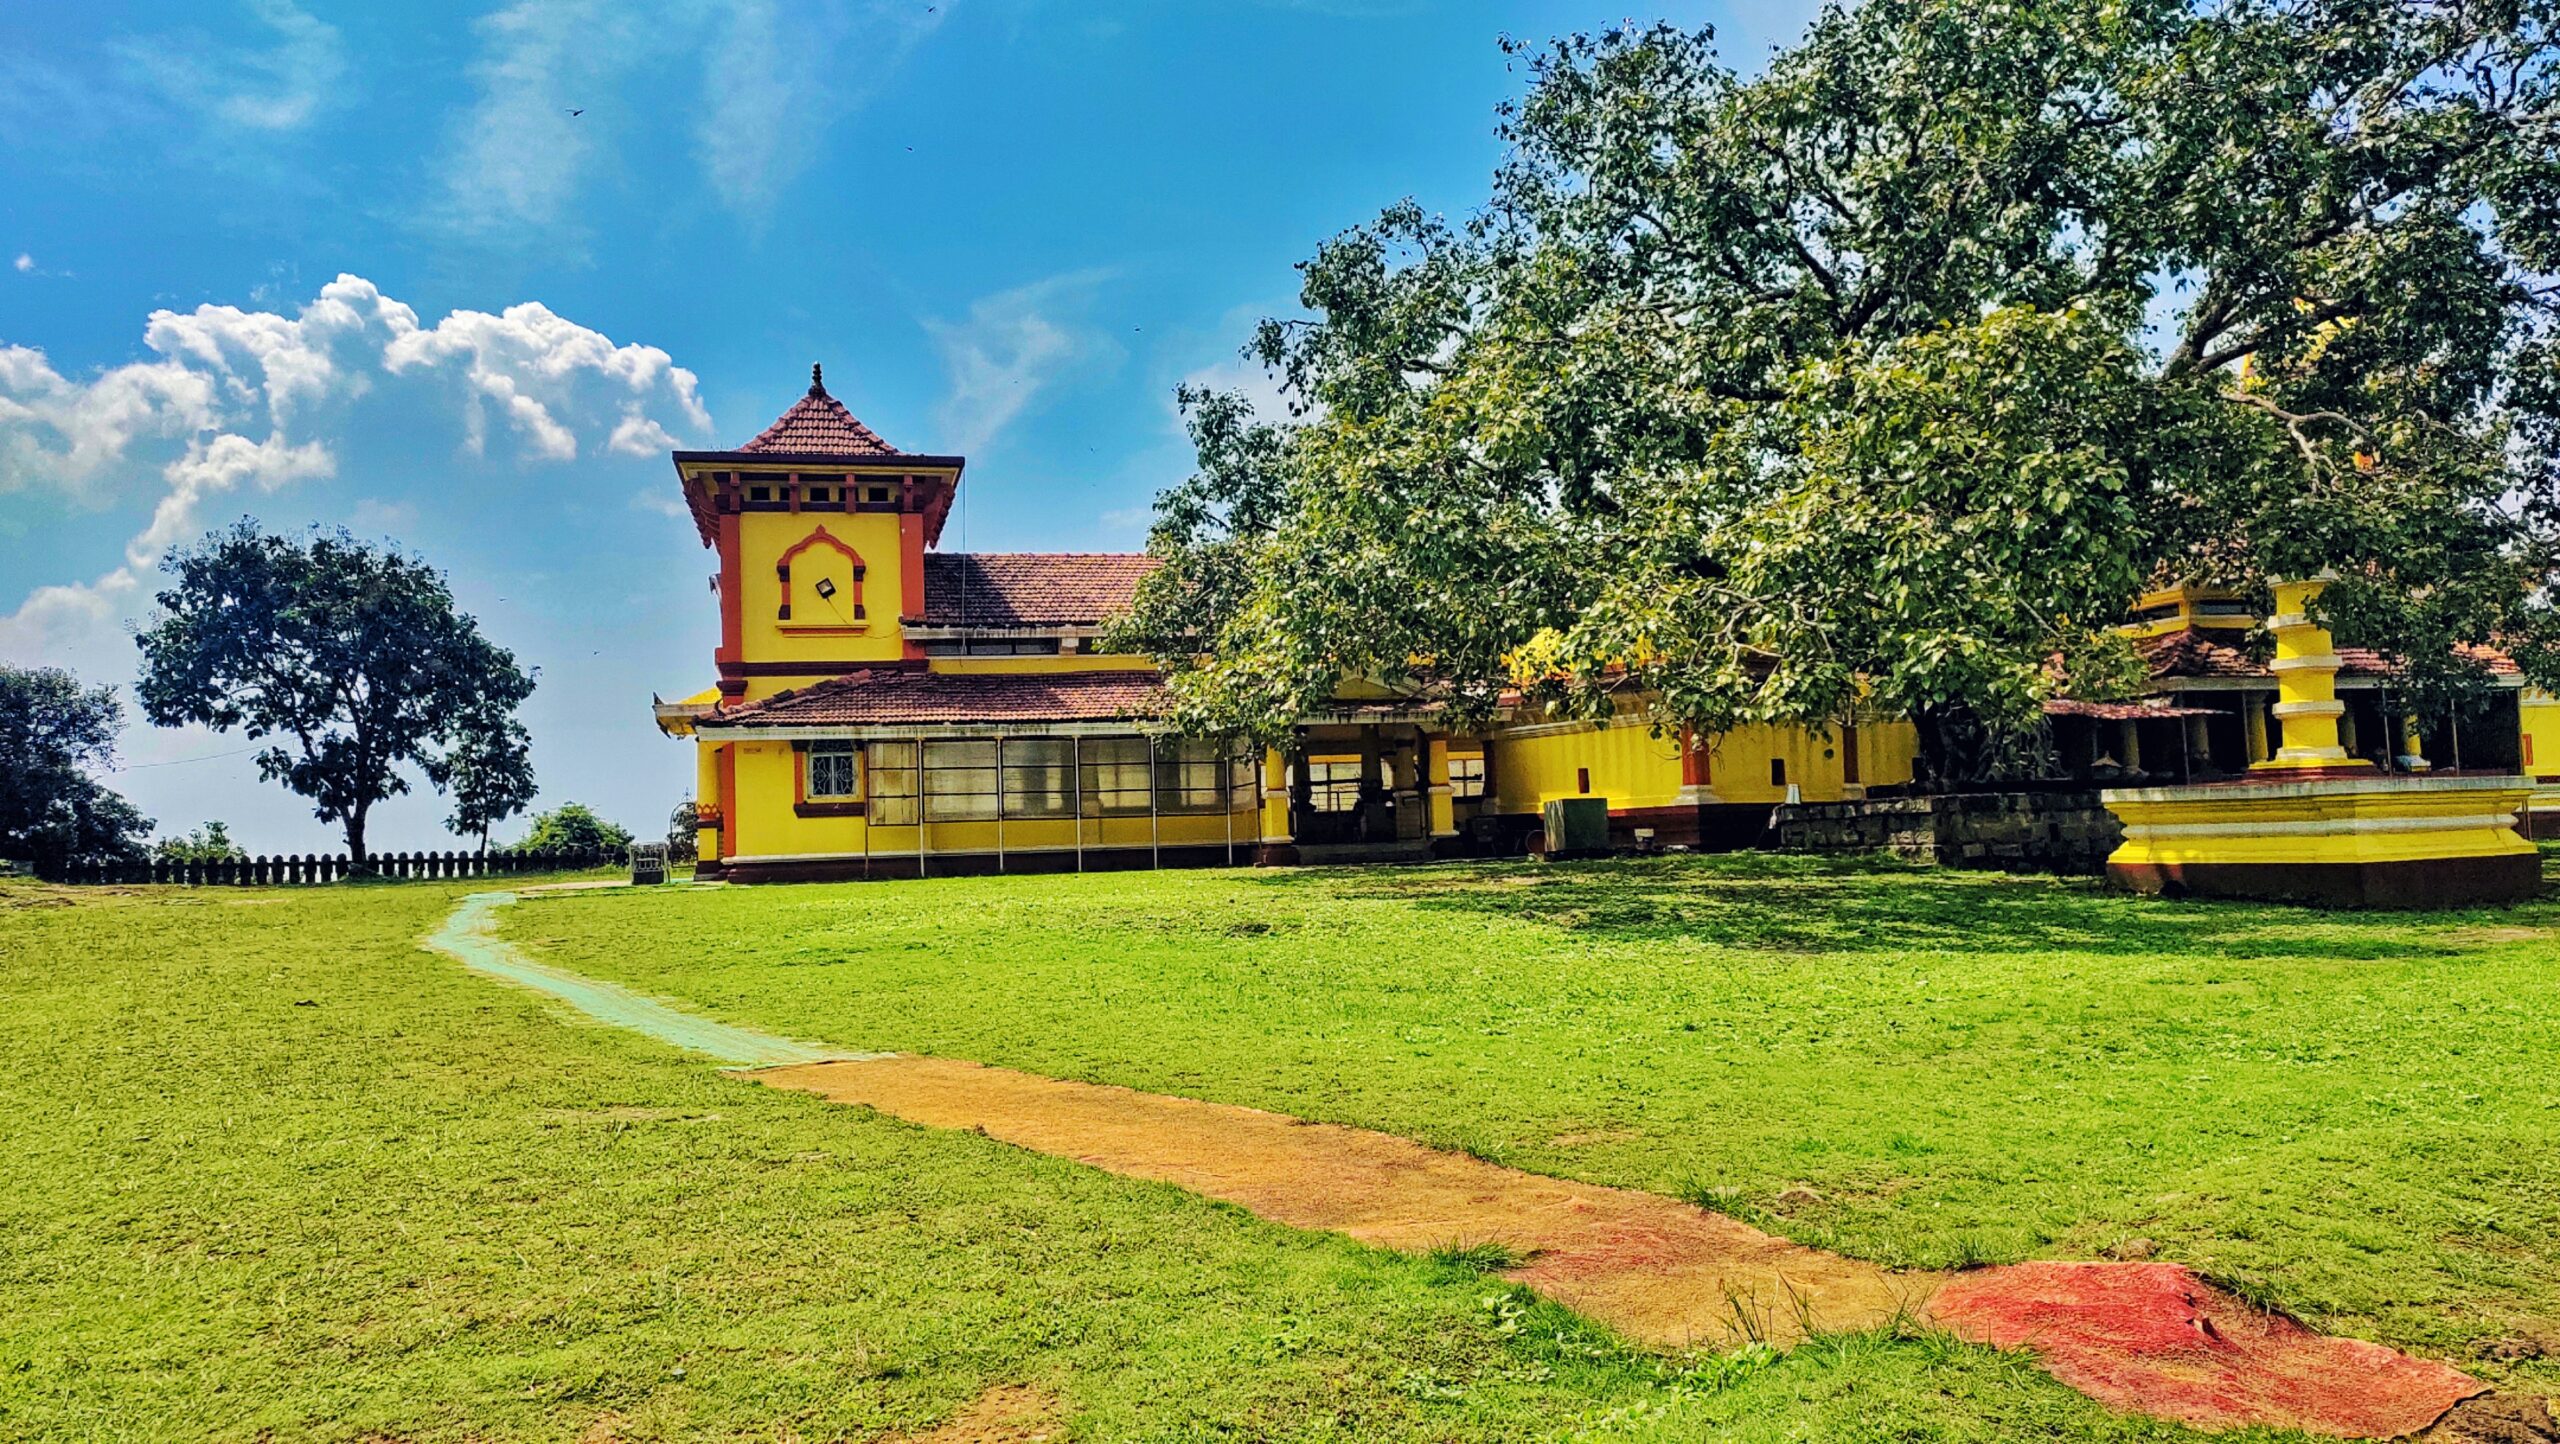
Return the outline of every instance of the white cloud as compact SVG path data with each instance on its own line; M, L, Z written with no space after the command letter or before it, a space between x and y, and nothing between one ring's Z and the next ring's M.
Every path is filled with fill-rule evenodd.
M1218 392L1243 394L1261 421L1283 423L1293 420L1289 398L1282 389L1279 378L1259 363L1239 357L1195 369L1182 377L1182 384ZM1176 430L1181 429L1178 409L1175 414Z
M956 0L930 6L906 0L730 0L519 0L474 22L480 52L468 70L477 93L447 134L434 219L470 235L540 235L552 245L573 244L579 231L577 201L593 173L613 161L616 146L651 144L662 95L681 95L704 183L717 200L755 225L770 219L787 186L815 159L834 120L865 102L956 9Z
M36 263L30 252L21 252L13 261L14 269L23 274L36 270Z
M753 220L767 217L786 186L813 160L827 128L840 112L861 104L957 8L954 0L930 7L900 0L781 5L775 0L733 0L704 52L703 96L695 139L707 182L725 204ZM842 56L860 56L859 65L839 65ZM739 76L754 76L755 84L738 84Z
M46 481L81 495L116 492L149 477L156 451L159 495L148 523L125 544L122 564L88 582L42 586L0 623L0 654L16 660L87 660L141 607L148 573L171 548L202 532L211 503L248 485L265 491L334 474L338 458L327 434L352 434L366 424L361 408L414 404L419 390L451 400L473 450L487 449L486 412L499 410L520 455L537 462L578 456L581 436L605 436L608 447L675 438L660 416L698 432L709 426L694 376L656 347L620 343L530 302L494 314L460 309L425 327L414 310L360 277L341 274L294 314L211 305L149 316L143 342L157 356L78 379L63 376L39 350L0 344L0 491Z
M300 130L322 112L344 101L348 64L339 31L284 0L252 0L248 7L277 37L269 48L220 47L199 34L184 32L128 43L121 48L127 63L143 83L184 108L222 127L269 133Z
M652 456L678 448L680 442L660 424L632 409L615 427L608 441L608 449L618 454L638 456Z
M940 352L949 378L948 389L936 413L947 446L964 453L985 446L1045 390L1072 370L1118 359L1118 345L1075 320L1108 273L1084 270L980 298L961 322L927 320L924 324Z
M350 529L360 533L394 536L410 531L418 524L420 512L414 503L403 501L388 501L376 498L359 499L350 512L348 522Z

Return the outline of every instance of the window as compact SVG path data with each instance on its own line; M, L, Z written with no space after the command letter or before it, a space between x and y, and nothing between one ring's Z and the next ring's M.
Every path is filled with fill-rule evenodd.
M1306 765L1310 785L1308 806L1317 813L1348 813L1356 810L1359 800L1361 765L1358 760L1311 760Z
M1222 809L1221 799L1227 792L1222 775L1229 750L1217 740L1168 739L1156 748L1157 807L1164 813L1216 813Z
M909 742L871 743L867 750L869 796L867 810L869 824L878 827L913 827L918 821L917 743Z
M1071 743L1066 739L1026 738L1002 742L1002 814L1009 818L1064 818L1072 815L1073 778Z
M827 503L833 499L834 493L832 489L828 487L818 486L809 488L806 495L807 502L816 503Z
M1784 786L1787 782L1787 771L1785 758L1772 758L1770 765L1770 781L1773 786Z
M821 742L812 743L807 752L807 795L813 799L850 799L857 794L857 772L855 755L851 742Z
M1059 655L1061 642L1055 638L1013 639L993 638L933 640L923 644L927 656L965 656Z
M755 502L767 502L772 500L772 488L765 486L753 486L748 489L748 500Z
M874 503L887 503L890 499L890 490L884 486L873 486L868 489L868 500Z
M1452 798L1463 799L1482 798L1485 794L1485 757L1481 754L1467 755L1453 754L1447 759Z
M995 741L989 740L926 741L923 745L924 816L934 822L992 820L997 816L998 790Z
M1080 746L1082 766L1081 790L1083 815L1089 817L1122 816L1147 813L1151 807L1151 770L1149 740L1143 737L1084 738Z

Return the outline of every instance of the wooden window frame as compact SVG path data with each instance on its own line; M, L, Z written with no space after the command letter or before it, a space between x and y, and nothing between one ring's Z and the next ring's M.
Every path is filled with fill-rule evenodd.
M793 742L794 798L794 814L803 818L858 818L867 816L867 766L862 745L858 743L852 745L855 776L855 793L849 798L813 798L809 791L809 757L812 744L804 740Z

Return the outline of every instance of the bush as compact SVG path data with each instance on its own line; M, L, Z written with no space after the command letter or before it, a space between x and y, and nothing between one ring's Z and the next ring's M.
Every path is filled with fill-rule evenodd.
M695 801L688 799L677 806L671 813L667 841L670 863L692 862L697 859L698 814Z
M248 855L229 837L226 824L218 820L209 820L198 829L182 836L160 840L151 848L154 861L175 864L200 864L244 860Z
M586 806L572 802L534 816L529 834L509 850L520 853L594 853L619 854L634 841L631 831L604 820Z

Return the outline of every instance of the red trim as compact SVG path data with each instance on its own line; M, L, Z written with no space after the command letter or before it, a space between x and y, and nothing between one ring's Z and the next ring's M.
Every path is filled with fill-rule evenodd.
M719 748L717 766L718 800L720 824L719 840L720 858L724 860L736 854L735 821L736 782L735 775L735 746L731 745Z
M828 679L859 671L888 672L930 671L929 660L920 654L907 659L823 659L804 661L724 662L717 668L725 692L730 681L758 677L802 677Z
M1705 787L1711 784L1710 752L1701 744L1693 729L1684 726L1680 731L1682 780L1683 787Z
M1863 783L1858 730L1855 722L1843 722L1841 745L1844 783L1859 785Z
M910 509L900 516L901 582L902 594L900 611L902 620L919 622L925 614L924 551L924 519Z
M775 563L781 591L778 619L786 621L791 620L791 564L798 555L818 545L831 546L851 562L853 587L852 604L854 618L858 621L865 618L863 592L867 567L863 558L848 544L828 532L824 524L818 524L811 533L782 552Z
M715 653L715 661L724 665L740 660L743 644L741 543L741 518L734 510L724 510L718 518L718 546L721 563L720 582L721 642Z

